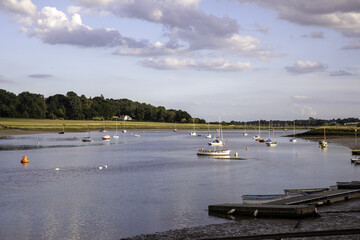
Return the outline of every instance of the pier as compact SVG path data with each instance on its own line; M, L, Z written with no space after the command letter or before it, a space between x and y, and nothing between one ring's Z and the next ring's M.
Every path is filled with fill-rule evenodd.
M275 200L267 203L259 204L234 204L228 203L208 206L209 215L216 215L220 214L227 215L238 215L260 217L269 217L292 218L302 218L315 216L317 215L317 211L316 207L324 205L331 204L356 198L360 198L360 182L356 181L351 182L338 182L337 189L321 192L309 194L297 195L279 200Z

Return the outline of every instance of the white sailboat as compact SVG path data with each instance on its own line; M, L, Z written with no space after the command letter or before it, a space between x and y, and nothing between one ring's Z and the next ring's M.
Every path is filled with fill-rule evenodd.
M210 126L208 122L208 133L206 134L206 138L211 138L210 130Z
M297 140L295 136L295 121L294 119L294 123L293 126L294 124L293 131L293 138L292 138L288 141L295 143Z
M213 146L221 146L225 145L224 140L223 142L223 137L221 124L220 117L219 118L219 127L217 131L218 134L212 141L208 142L208 145Z
M275 135L274 128L273 129L273 140L270 142L266 142L267 146L274 147L278 146L277 145L277 143L275 139Z
M245 125L243 136L248 136L248 134L246 130L246 122Z
M319 142L319 147L324 149L328 147L328 142L327 144L326 138L325 127L324 130L324 139L320 141Z
M190 136L196 136L197 135L195 129L195 121L193 118L193 130L190 131Z
M83 137L82 140L84 142L93 142L93 141L90 136L90 132L88 129L88 136L87 137Z
M259 124L258 135L255 135L253 138L255 141L264 142L265 140L261 138L261 134L260 131L261 133L260 126L260 121L259 119Z
M125 120L123 120L123 128L122 132L125 133L127 132L125 128Z
M110 135L103 135L102 138L103 141L110 141L111 138ZM104 128L100 131L104 133L105 132L107 132L105 128L105 122L103 118L104 124Z
M116 139L120 138L119 137L118 132L117 122L117 118L116 120L116 132L114 136L112 136Z

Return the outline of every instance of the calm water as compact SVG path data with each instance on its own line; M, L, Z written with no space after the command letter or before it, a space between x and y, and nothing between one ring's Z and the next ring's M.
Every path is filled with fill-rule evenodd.
M83 143L79 138L88 135L84 133L49 134L18 136L13 139L0 139L1 149L7 149L0 152L0 239L117 239L144 233L151 233L173 229L225 222L229 220L208 216L207 205L229 202L241 202L241 194L266 194L281 193L287 188L329 187L339 181L359 180L360 168L350 163L350 151L345 147L332 144L325 150L319 149L317 143L298 139L297 143L290 143L288 138L280 136L285 132L277 133L278 147L272 148L253 140L254 132L249 131L249 135L245 138L241 131L224 131L224 137L230 140L226 146L249 160L215 160L211 158L196 156L196 150L207 145L208 140L202 131L202 137L190 137L188 132L146 131L138 139L129 133L121 134L117 142L112 139L110 143L105 143L100 140L101 132L91 132L94 143ZM26 167L19 163L23 155L27 155L31 162ZM108 165L100 171L97 167Z

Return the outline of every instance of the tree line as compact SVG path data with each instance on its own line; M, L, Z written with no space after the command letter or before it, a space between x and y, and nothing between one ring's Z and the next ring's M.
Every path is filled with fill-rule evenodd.
M113 99L104 98L103 95L92 98L88 98L84 95L79 96L74 92L70 91L66 95L58 94L45 98L44 95L31 93L26 91L17 95L0 88L0 117L17 118L54 119L84 120L99 119L111 119L115 116L127 115L138 121L167 122L177 122L181 123L194 121L192 116L185 111L180 110L166 109L162 106L155 107L149 104L132 101L128 99ZM203 123L206 121L202 119L196 119L196 122Z
M341 119L341 118L326 120L322 119L318 119L311 117L307 118L309 119L303 120L295 120L291 121L287 120L271 120L271 124L269 120L260 120L260 125L263 126L269 126L269 123L270 124L275 127L286 127L291 128L295 125L295 126L304 127L310 127L327 126L352 125L356 126L360 126L360 120L357 118L352 117ZM258 126L259 124L259 120L255 120L257 121L250 121L246 122L242 121L232 121L228 123L224 123L222 124L233 125L241 125Z

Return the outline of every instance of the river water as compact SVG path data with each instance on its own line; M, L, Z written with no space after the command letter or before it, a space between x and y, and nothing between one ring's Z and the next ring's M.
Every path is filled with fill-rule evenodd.
M224 136L228 141L225 146L248 160L223 160L196 156L196 150L202 147L207 148L206 132L200 132L201 136L190 136L188 132L155 131L125 133L120 133L120 139L109 142L102 142L100 132L91 132L93 143L84 143L80 140L87 133L45 134L17 136L13 138L0 139L0 206L0 239L117 239L142 234L223 222L229 220L208 216L207 205L225 203L240 203L242 194L270 194L283 193L283 189L296 188L329 187L339 181L359 180L360 168L350 163L351 152L348 148L330 143L328 149L319 149L317 142L298 139L296 143L291 143L283 131L276 133L277 147L269 147L252 139L255 133L248 130L249 136L243 136L242 131L224 131ZM21 165L20 160L26 154L30 162L27 166ZM140 133L142 137L134 137L134 133Z

